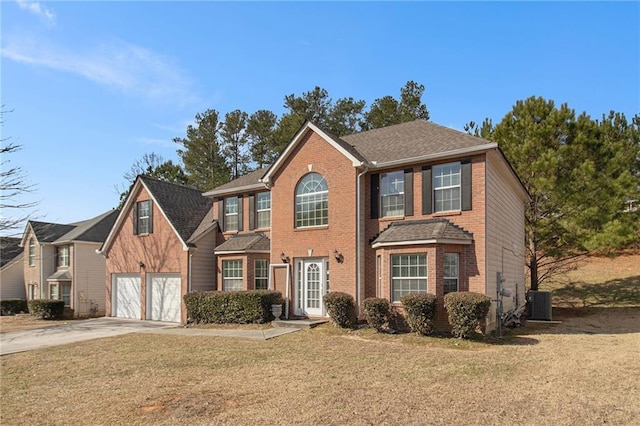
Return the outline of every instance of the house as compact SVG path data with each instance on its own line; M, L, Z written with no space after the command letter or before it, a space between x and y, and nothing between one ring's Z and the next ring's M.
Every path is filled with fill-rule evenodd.
M49 299L64 300L66 308L71 310L74 317L103 314L105 307L104 284L105 264L104 259L96 255L95 250L100 247L118 214L118 210L111 210L91 219L75 223L65 224L31 221L27 223L21 242L24 260L23 265L24 280L23 284L28 300L39 299Z
M186 323L186 312L182 296L189 291L215 289L215 268L214 249L218 241L218 223L213 219L212 200L202 196L200 191L140 175L133 184L123 207L98 252L106 258L106 315L116 317Z
M402 312L401 296L413 292L428 292L436 295L438 302L437 325L447 327L442 297L450 291L471 291L485 294L495 301L487 326L494 327L499 286L511 289L513 296L501 298L507 310L525 302L524 278L524 212L529 195L496 143L422 120L418 120L338 138L306 122L273 165L208 191L203 195L214 200L212 220L218 220L221 236L215 249L217 281L221 290L272 288L285 294L288 316L326 317L323 297L329 290L352 294L358 306L368 297L388 298L396 310Z
M23 250L20 246L21 238L4 237L0 237L0 300L7 299L26 299L24 283Z

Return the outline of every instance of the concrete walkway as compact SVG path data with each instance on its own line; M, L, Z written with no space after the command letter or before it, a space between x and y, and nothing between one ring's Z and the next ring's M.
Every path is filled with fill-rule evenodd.
M44 328L4 333L0 334L0 355L4 355L72 343L133 333L144 333L201 336L217 336L265 340L286 334L292 333L300 330L289 328L274 328L262 330L224 329L207 329L185 328L173 323L168 323L153 321L131 320L107 317L71 321L66 324Z

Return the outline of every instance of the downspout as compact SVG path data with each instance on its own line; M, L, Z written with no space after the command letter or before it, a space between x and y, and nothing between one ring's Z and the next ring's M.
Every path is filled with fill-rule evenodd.
M356 291L356 307L359 315L360 306L361 292L362 283L361 274L362 257L361 238L362 233L361 228L363 225L361 207L361 179L369 171L369 167L364 162L360 165L364 166L364 170L357 175L356 196L357 198L356 203L357 207L356 218Z
M188 285L187 292L191 292L192 290L192 257L193 253L191 249L189 249L188 254L188 281L187 279Z

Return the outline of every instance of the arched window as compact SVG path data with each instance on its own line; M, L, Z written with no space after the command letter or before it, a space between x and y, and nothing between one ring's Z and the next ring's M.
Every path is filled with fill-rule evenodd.
M303 227L308 227L328 225L328 188L325 179L319 173L309 173L300 180L296 188L296 209L295 224L296 228Z

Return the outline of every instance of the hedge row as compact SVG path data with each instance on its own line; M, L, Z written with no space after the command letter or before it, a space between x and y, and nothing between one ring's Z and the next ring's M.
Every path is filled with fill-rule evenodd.
M27 301L23 299L2 299L0 302L0 315L13 315L18 314L23 312L27 312L28 308Z
M445 295L444 300L446 309L448 313L448 320L452 327L452 334L459 338L466 338L473 334L482 324L489 312L491 305L491 300L483 294L471 292L453 292Z
M184 299L187 310L187 322L200 324L209 323L238 323L242 324L251 323L266 323L275 319L271 312L271 305L283 303L282 294L276 291L264 290L253 290L249 291L224 292L216 291L199 291L186 294Z
M64 313L64 301L60 300L40 299L36 299L28 301L28 309L31 315L38 317L42 319L58 319L63 317Z

